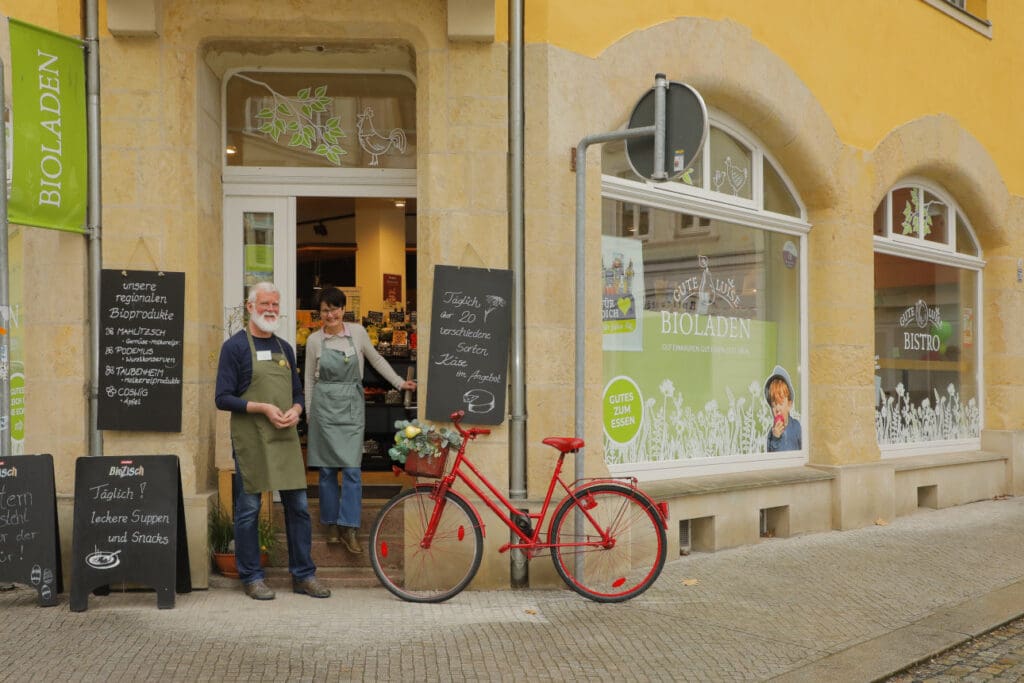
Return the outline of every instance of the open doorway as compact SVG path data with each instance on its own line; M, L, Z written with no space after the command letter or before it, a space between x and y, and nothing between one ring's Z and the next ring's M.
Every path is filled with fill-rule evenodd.
M358 314L355 321L362 323L368 311L387 313L397 309L409 314L416 310L416 200L411 198L297 197L296 202L296 307L299 311L316 309L316 298L325 285L359 290L359 306L349 308ZM400 295L388 302L387 295L394 294L395 275L400 278ZM385 274L392 287L385 292Z
M296 197L295 251L296 351L300 369L305 366L305 340L321 325L318 298L323 290L333 287L341 288L347 296L345 320L363 325L377 350L401 377L415 379L417 337L416 332L416 200L409 198ZM395 420L415 418L416 404L408 405L375 370L369 362L363 368L363 382L366 401L366 420L363 471L390 471L392 463L386 454L393 438ZM372 487L365 496L374 498ZM364 485L374 487L372 479ZM316 495L311 484L310 495Z

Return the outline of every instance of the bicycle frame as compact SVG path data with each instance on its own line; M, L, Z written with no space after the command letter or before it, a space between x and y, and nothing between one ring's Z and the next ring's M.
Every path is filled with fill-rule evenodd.
M578 454L584 446L583 439L572 437L546 437L542 442L558 451L539 512L523 511L468 458L469 442L491 431L485 427L461 427L462 411L455 411L450 418L462 441L439 434L456 451L450 471L442 475L436 467L429 472L437 480L420 483L396 495L381 508L370 534L370 561L377 576L386 589L401 599L416 602L443 602L469 586L481 564L485 532L482 508L471 499L470 490L512 533L498 551L520 550L528 561L548 551L553 561L555 571L573 591L596 602L622 602L646 591L660 575L666 558L667 504L655 502L638 487L636 477L599 477L568 482L562 475L568 453ZM465 494L455 488L459 480L469 487Z
M481 472L466 455L467 444L482 432L472 429L464 430L456 422L456 427L463 437L453 467L438 483L425 485L434 487L434 498L436 502L443 502L445 494L450 491L456 480L462 481L522 542L503 544L498 551L502 553L514 549L526 550L531 558L539 551L556 547L608 545L613 542L606 532L589 514L585 505L579 507L601 533L603 538L598 542L562 543L556 544L540 541L543 528L557 484L569 496L585 494L585 490L575 494L577 481L567 484L560 476L566 455L569 451L560 451L540 511L536 513L524 513ZM421 544L428 548L442 511L442 505L435 505L428 527L428 531ZM531 537L524 533L507 512L517 515L525 515L530 520L533 533ZM476 515L482 532L487 536L483 521L472 502L456 490L451 492L466 501ZM479 484L463 471L463 466L474 475ZM598 479L588 482L588 486L598 482L619 480ZM631 488L636 490L635 479L631 479ZM662 515L663 525L666 516Z

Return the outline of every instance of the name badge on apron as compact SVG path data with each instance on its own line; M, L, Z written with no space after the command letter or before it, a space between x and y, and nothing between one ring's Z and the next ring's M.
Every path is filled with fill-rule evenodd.
M256 350L256 361L268 361L272 360L272 352L269 350Z

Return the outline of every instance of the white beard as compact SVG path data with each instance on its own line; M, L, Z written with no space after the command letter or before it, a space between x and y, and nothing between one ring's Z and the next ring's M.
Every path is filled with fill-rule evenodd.
M275 316L270 320L267 319L268 313L256 314L251 317L253 321L259 329L266 333L273 334L279 329L281 320L279 316Z

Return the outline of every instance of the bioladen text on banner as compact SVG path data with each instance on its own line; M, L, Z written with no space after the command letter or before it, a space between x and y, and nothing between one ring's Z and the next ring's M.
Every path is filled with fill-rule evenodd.
M75 232L86 232L87 186L87 142L85 68L83 41L5 17L2 22L0 40L6 44L4 53L9 91L5 93L11 113L11 167L8 218L10 223Z

